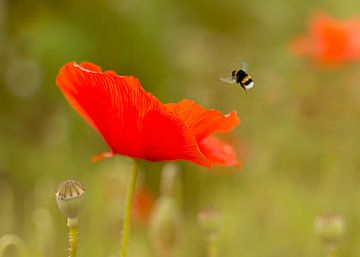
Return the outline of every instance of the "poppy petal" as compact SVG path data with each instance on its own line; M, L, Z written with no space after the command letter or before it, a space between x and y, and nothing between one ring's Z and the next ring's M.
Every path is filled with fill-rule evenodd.
M80 64L80 68L81 67L88 70L95 72L101 72L102 70L98 65L88 62L81 62Z
M161 160L178 160L180 159L190 161L208 168L211 168L211 162L204 156L200 150L195 137L188 128L184 122L180 119L163 112L153 110L148 113L144 119L143 127L144 145L145 156L147 156L148 160L156 161ZM158 159L160 155L162 159Z
M204 138L199 144L201 151L212 163L219 165L230 166L234 166L241 167L240 163L236 158L235 150L234 149L231 145L227 144L218 138L211 136Z
M98 130L92 119L75 98L74 93L66 93L71 90L73 85L73 82L71 78L73 72L72 71L70 66L76 63L70 63L66 65L65 65L61 68L57 77L56 80L57 85L59 86L65 97L74 109L95 129Z
M98 130L113 151L117 153L125 153L131 156L136 156L142 146L140 130L141 120L149 110L163 108L158 100L152 95L143 90L139 82L136 78L129 76L120 76L116 75L111 72L105 73L94 72L97 66L86 64L92 70L88 70L73 62L65 65L61 69L57 78L57 83L63 93L75 110L79 112L83 118Z
M188 99L185 99L176 104L166 104L167 108L186 123L193 131L196 136L198 141L200 141L204 138L216 132L221 133L225 133L230 131L240 123L240 121L235 111L225 115L214 109L209 110L204 108L198 104Z
M110 158L114 156L114 153L110 152L107 152L103 153L93 156L91 159L92 162L96 162L102 160L106 158Z

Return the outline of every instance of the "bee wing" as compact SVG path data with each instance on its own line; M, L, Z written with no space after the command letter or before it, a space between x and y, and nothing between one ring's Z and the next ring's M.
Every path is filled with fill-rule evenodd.
M245 73L248 69L248 63L244 61L241 61L241 67L243 71L244 69Z
M221 78L220 79L220 80L226 83L235 84L236 83L236 79L235 79L232 77L223 77Z

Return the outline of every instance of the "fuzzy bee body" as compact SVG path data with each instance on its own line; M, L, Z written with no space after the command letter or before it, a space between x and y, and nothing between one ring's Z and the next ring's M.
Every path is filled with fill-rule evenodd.
M233 70L230 77L221 78L221 80L227 83L235 84L236 83L238 84L246 91L250 89L254 86L254 84L253 80L250 75L245 72L245 71L241 69L236 69L238 70Z

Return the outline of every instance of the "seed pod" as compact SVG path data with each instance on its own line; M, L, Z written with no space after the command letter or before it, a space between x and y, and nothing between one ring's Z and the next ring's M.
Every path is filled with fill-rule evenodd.
M68 220L68 226L72 225L71 223L76 221L79 215L83 205L85 192L86 192L84 185L77 181L73 180L67 180L60 184L57 190L55 195L59 209L67 216Z
M336 214L329 214L321 216L320 216L315 219L315 225L314 223L315 231L319 236L325 244L327 248L328 247L332 248L336 247L342 236L344 231L345 225L344 219L340 215Z
M198 221L201 226L205 231L209 233L213 232L217 232L217 231L219 228L221 220L221 215L219 210L215 208L207 208L198 213Z

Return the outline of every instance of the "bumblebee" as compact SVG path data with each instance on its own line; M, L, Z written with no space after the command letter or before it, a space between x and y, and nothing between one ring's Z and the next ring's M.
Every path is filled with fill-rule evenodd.
M222 81L228 83L234 84L236 83L238 84L246 91L254 87L254 83L250 75L246 73L245 69L235 69L237 70L233 70L231 74L231 77L227 77L221 78Z

